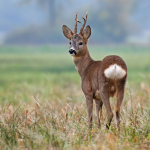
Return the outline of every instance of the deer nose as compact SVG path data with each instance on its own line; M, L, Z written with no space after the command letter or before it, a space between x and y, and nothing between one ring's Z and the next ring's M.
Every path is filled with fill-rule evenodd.
M69 51L70 54L73 54L74 52L73 48L72 50L71 48Z
M69 51L70 55L76 55L76 51L74 49L70 49Z

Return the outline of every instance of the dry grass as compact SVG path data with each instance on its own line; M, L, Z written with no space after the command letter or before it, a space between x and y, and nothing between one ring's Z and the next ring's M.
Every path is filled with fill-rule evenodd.
M149 91L147 86L147 90L147 93L145 89L134 92L127 86L124 100L121 111L121 121L120 132L116 127L115 118L114 116L111 128L108 132L105 129L105 121L106 117L105 113L105 109L103 106L103 116L101 121L102 125L101 130L97 129L96 120L96 115L94 114L93 130L88 130L88 125L85 100L81 93L81 99L76 102L70 98L63 106L59 106L54 103L52 104L46 100L41 99L37 99L32 96L32 102L29 106L28 103L21 103L20 105L14 106L10 104L0 108L0 146L1 149L6 149L11 147L13 149L79 149L110 149L114 150L123 149L150 149L150 112L149 105L150 107ZM115 103L115 99L111 99L112 107ZM146 86L143 82L141 88L146 87ZM74 91L76 91L76 85L74 85ZM69 92L73 92L71 88Z

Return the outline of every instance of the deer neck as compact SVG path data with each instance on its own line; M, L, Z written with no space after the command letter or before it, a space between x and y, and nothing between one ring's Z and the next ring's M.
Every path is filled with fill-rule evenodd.
M81 77L84 76L85 72L93 61L94 61L91 57L88 50L87 51L84 55L83 55L79 57L76 57L72 56L72 58L75 64L75 67Z

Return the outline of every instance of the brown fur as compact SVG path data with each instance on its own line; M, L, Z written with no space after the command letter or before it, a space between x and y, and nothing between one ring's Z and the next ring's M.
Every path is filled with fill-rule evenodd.
M109 100L109 98L115 96L115 94L117 98L116 113L117 124L119 128L120 120L120 108L124 95L125 86L127 75L127 67L124 61L121 57L114 55L109 56L105 57L102 61L94 61L90 56L87 46L87 42L89 37L90 37L91 31L90 26L88 26L84 29L83 34L84 35L78 34L74 34L73 36L73 32L66 26L63 26L63 31L64 35L68 38L71 43L70 47L69 49L73 48L73 49L76 53L77 54L72 56L76 68L81 78L82 83L81 84L82 90L85 96L87 105L88 113L89 126L91 129L92 125L93 103L93 99L95 100L96 106L97 120L98 128L100 128L100 120L102 113L102 105L104 104L107 114L107 120L106 127L109 128L113 115ZM115 64L119 65L122 69L126 71L126 75L123 78L119 79L110 79L105 76L104 71L108 68L114 64ZM82 45L80 45L81 43L82 41Z

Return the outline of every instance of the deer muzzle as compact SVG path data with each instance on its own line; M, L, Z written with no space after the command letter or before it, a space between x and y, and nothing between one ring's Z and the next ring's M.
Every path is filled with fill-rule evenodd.
M72 49L69 50L70 55L76 55L76 51Z

